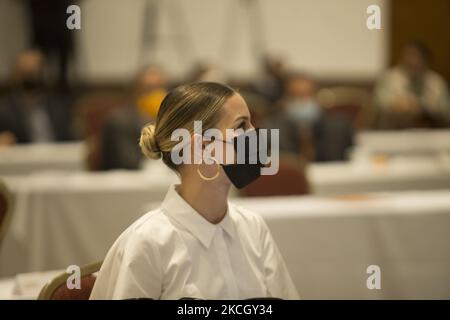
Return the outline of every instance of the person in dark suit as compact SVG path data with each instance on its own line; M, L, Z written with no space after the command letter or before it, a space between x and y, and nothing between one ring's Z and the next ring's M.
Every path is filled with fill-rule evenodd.
M348 159L348 153L350 148L354 142L354 133L352 124L350 120L344 116L335 114L322 115L313 128L314 146L314 161L318 162L335 161L344 161Z
M64 141L72 139L71 128L71 119L68 99L51 93L47 87L44 78L44 60L42 54L36 50L29 50L19 54L16 61L12 78L12 86L10 92L0 100L0 133L3 137L7 136L11 137L10 142L23 143Z
M26 0L25 2L28 16L31 45L36 48L42 51L47 60L58 67L58 73L55 78L57 79L57 86L61 89L68 89L68 71L74 57L76 45L75 40L75 33L66 27L66 19L69 17L66 11L69 6L74 4L78 4L79 1L73 0Z
M125 169L139 169L143 155L139 148L138 142L141 132L142 127L147 123L155 121L160 104L165 95L167 83L167 79L165 73L160 69L155 66L150 66L143 69L136 77L131 92L131 102L127 105L116 110L108 117L102 131L100 142L100 147L101 161L100 170Z

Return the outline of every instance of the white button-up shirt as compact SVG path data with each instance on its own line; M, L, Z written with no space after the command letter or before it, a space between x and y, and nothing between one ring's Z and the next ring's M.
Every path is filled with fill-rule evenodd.
M260 297L276 297L286 299L298 299L298 295L284 262L263 219L257 214L232 204L228 204L228 210L221 223L213 224L207 221L184 200L172 186L169 190L160 208L145 214L122 233L109 251L100 270L91 295L90 299L126 299L131 298L178 299L184 297L207 299L242 299Z

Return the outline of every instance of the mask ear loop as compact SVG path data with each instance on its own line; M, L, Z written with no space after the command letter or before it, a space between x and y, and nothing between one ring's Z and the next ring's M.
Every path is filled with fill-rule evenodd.
M220 172L220 165L218 161L218 160L213 157L210 158L215 162L217 167L217 171L215 175L211 177L208 177L202 174L200 170L200 164L197 168L197 172L201 179L205 180L206 181L210 181L214 180L219 176Z

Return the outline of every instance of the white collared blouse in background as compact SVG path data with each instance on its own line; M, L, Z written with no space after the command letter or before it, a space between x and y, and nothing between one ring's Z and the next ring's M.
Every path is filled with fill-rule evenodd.
M220 223L212 224L195 211L178 193L173 185L169 190L160 208L149 212L136 221L121 234L107 254L91 294L91 299L128 299L132 298L179 299L185 297L207 299L242 299L260 297L273 297L285 299L298 299L299 297L284 262L264 220L259 215L229 203L228 212Z

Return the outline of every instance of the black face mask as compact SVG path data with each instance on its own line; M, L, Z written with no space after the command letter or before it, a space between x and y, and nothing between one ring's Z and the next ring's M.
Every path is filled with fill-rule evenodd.
M265 166L266 160L267 150L269 150L267 136L265 135L261 135L259 129L255 129L247 132L234 138L233 141L234 149L237 155L235 164L223 164L222 166L227 176L234 186L240 189L246 186L261 176L261 168ZM238 152L239 147L242 151L246 150L244 154ZM253 163L250 163L252 159Z

